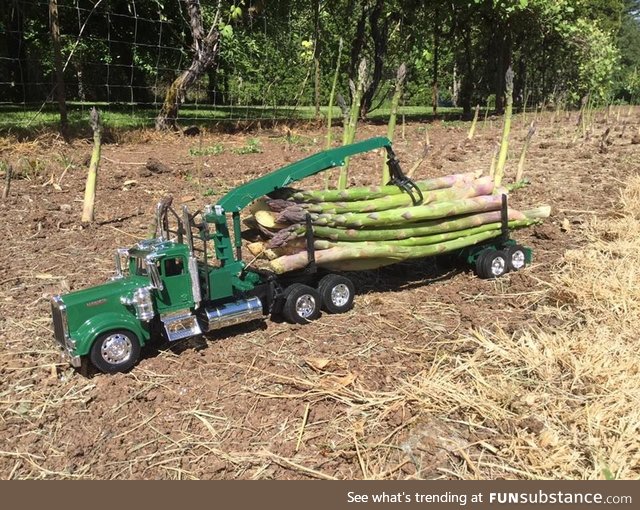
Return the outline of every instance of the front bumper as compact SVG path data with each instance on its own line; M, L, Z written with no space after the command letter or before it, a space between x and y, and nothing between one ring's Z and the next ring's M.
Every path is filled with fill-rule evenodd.
M54 329L54 333L57 344L61 351L62 358L76 368L81 367L81 357L75 354L76 342L69 336L67 319L66 308L62 300L59 296L54 296L51 301L53 323Z

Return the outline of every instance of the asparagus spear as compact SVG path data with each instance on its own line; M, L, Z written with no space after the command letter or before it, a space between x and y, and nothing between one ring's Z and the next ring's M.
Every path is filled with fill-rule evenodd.
M344 260L365 259L392 259L396 262L413 258L420 258L449 252L471 246L500 235L501 229L496 229L435 244L420 246L397 246L386 243L373 243L365 247L339 246L316 252L315 256L316 264L323 266L331 264L336 268L336 263ZM308 263L308 257L306 251L291 255L285 255L270 262L270 267L275 273L280 274L306 267Z
M501 198L498 194L490 196L482 196L478 197L396 209L385 211L369 213L349 213L333 215L329 214L309 214L314 225L353 227L387 227L425 220L435 219L475 212L483 212L497 210L501 208Z
M500 221L501 217L500 211L492 211L461 216L454 219L446 218L417 223L401 228L349 229L320 226L313 226L314 236L335 241L382 241L429 235L445 232L460 230L488 223ZM297 224L277 232L269 242L269 247L276 247L281 246L299 237L304 236L306 229L305 225ZM541 217L530 211L519 212L511 209L507 212L509 220L520 220Z
M331 214L341 214L351 212L369 212L382 211L402 207L413 206L413 198L409 195L404 193L397 195L391 195L376 199L345 202L325 202L293 205L281 210L283 216L279 217L279 221L299 222L304 220L305 214L309 212ZM423 192L423 205L435 202L440 202L491 194L494 188L493 179L485 176L469 184L455 186L448 188ZM276 201L275 208L280 210L283 201Z
M493 222L465 229L446 232L423 236L414 236L403 239L381 241L385 244L397 246L419 246L439 243L445 241L473 235L497 229L501 229L501 222ZM540 223L540 219L525 219L523 220L514 220L508 222L509 229L513 230L530 226L534 224ZM359 245L380 243L380 241L366 241L362 242L337 242L333 246ZM328 247L333 247L319 242L318 249L325 249ZM326 241L326 243L331 243L331 241Z
M341 246L355 248L363 248L374 245L381 244L392 246L420 246L438 243L502 228L500 222L494 222L464 229L422 236L415 236L402 239L379 241L336 241L321 239L314 239L314 249L323 250ZM298 237L281 247L268 248L268 244L258 243L250 243L249 248L254 255L258 255L258 250L268 250L272 253L283 255L293 254L306 249L306 240ZM509 230L513 230L530 226L541 222L539 219L525 219L508 221Z
M286 198L298 202L324 202L366 200L385 197L385 196L403 194L404 192L400 187L393 185L386 186L354 187L343 190L314 190L306 191L300 190L296 191L292 190L285 194L275 193L280 198ZM416 181L416 185L423 191L428 191L450 187L458 183L469 183L476 179L479 175L475 172L468 172L466 173L449 175L426 180Z

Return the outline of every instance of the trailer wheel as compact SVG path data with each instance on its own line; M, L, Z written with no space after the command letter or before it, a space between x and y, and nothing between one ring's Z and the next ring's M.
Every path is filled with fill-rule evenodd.
M497 278L507 273L509 269L508 262L508 256L504 251L491 249L481 253L476 262L476 273L478 277L485 279L490 279Z
M101 372L108 373L126 372L136 364L139 358L141 350L139 339L135 334L127 330L116 330L101 334L93 344L89 356L92 364Z
M296 283L287 288L285 292L285 299L282 311L284 318L289 322L299 324L305 324L313 320L317 319L320 315L321 298L319 294L315 289L303 284Z
M525 251L523 247L519 245L510 245L504 249L507 256L507 260L510 271L516 271L525 267L526 265L526 255Z
M330 274L323 277L319 282L318 289L322 302L322 308L327 312L333 314L345 313L353 307L355 292L355 287L351 280L343 276L334 274Z

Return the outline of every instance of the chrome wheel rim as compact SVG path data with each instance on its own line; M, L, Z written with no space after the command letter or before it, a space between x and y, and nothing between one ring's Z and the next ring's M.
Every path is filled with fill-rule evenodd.
M132 352L132 342L129 337L121 333L117 333L107 337L103 342L101 348L101 357L107 362L111 364L120 364L129 360Z
M506 262L504 258L500 256L492 258L494 259L491 262L491 274L494 276L498 276L502 275L505 271L506 266Z
M347 285L343 284L337 284L331 291L331 299L333 304L337 306L341 307L347 304L349 300L350 296L350 291Z
M316 302L313 296L308 294L304 294L296 299L296 312L299 316L303 318L307 318L311 316L314 312L316 308Z
M521 269L525 264L525 255L523 251L521 250L517 250L512 254L511 259L511 264L514 269Z

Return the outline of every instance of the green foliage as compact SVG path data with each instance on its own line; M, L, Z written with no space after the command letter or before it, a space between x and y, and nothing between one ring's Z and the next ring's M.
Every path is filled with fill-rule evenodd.
M314 145L314 141L311 137L294 134L290 134L285 136L277 138L281 142L289 145L306 146Z
M628 7L629 13L624 18L618 36L618 47L621 53L620 64L619 70L616 76L616 95L628 102L638 101L640 97L640 2L630 2Z
M239 148L233 149L232 152L242 155L256 153L262 153L262 149L261 144L259 139L255 138L250 138L244 146Z
M533 103L540 104L560 94L577 101L589 91L600 101L608 97L628 101L639 98L640 24L638 0L371 0L365 3L342 0L319 3L318 33L315 26L314 5L307 0L284 0L274 1L222 0L221 16L216 20L222 39L218 65L189 90L181 114L186 115L190 104L197 103L202 120L228 116L250 119L268 109L268 118L307 116L303 108L314 103L314 56L320 57L320 103L327 105L337 75L334 93L350 99L349 78L356 82L358 64L364 56L369 63L371 77L378 62L379 82L372 101L372 116L377 105L389 106L395 71L402 61L409 67L402 103L418 106L430 104L436 77L440 106L463 106L467 110L494 95L500 111L504 95L503 75L510 59L516 73L513 102L520 108L526 91ZM193 43L184 2L145 0L121 0L85 4L84 0L58 0L67 98L71 101L102 102L110 105L104 116L118 114L118 103L155 108L173 79L192 61ZM47 8L27 0L0 2L0 96L3 102L39 106L50 98L53 68ZM380 4L383 11L376 28L383 32L384 50L374 42L371 11ZM215 20L218 1L201 2L204 25L209 28ZM151 113L131 108L129 112L137 115L126 123L132 126L146 125ZM201 105L215 103L220 112L212 112ZM346 47L339 52L341 37ZM363 37L359 39L360 19Z
M571 40L576 61L578 80L576 84L576 89L581 92L591 92L598 100L605 100L609 95L613 85L613 78L620 56L619 52L610 36L596 25L585 19L578 19L573 29Z
M217 145L201 148L195 147L189 148L189 154L192 156L204 156L219 155L224 152L224 148L222 144L218 143Z

